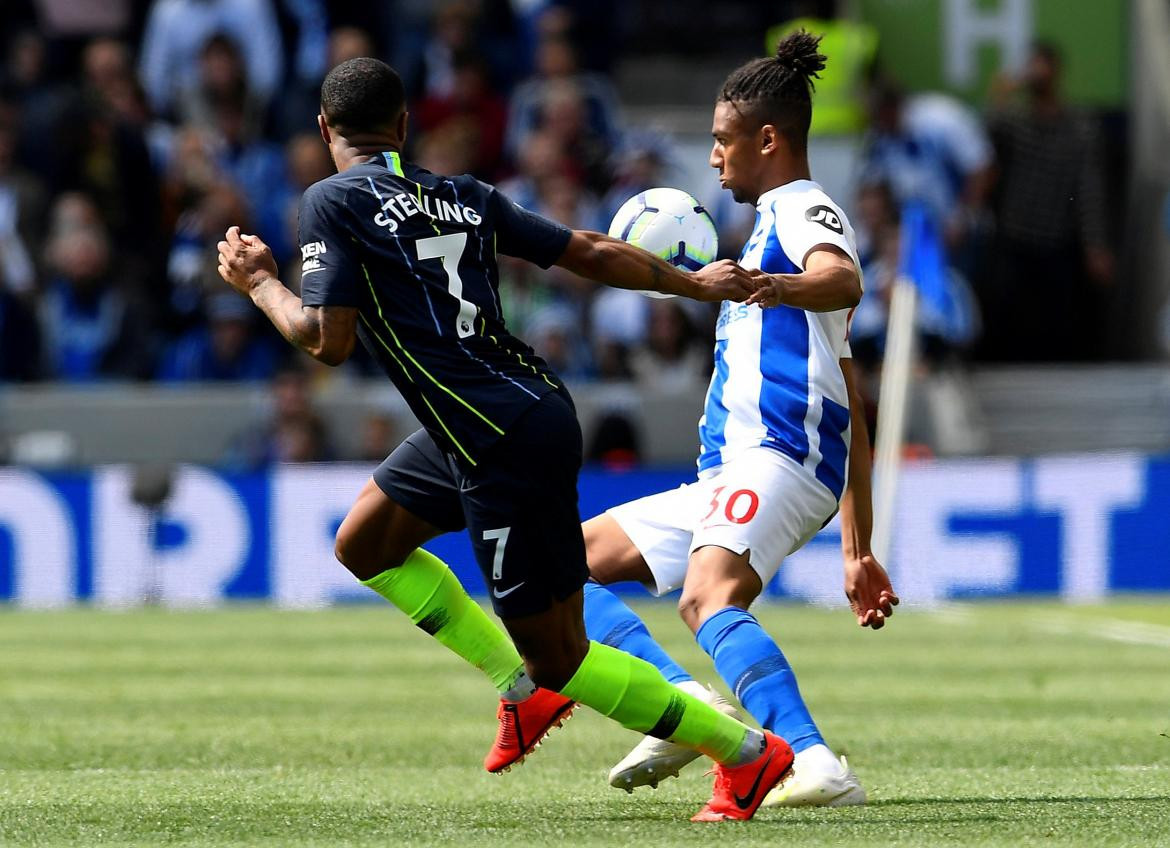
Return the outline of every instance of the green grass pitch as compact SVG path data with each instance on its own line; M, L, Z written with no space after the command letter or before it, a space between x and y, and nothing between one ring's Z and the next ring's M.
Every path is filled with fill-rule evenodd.
M637 738L583 709L520 768L500 778L482 772L481 759L494 734L495 697L490 685L387 607L365 606L310 613L248 608L201 612L0 612L0 846L143 846L650 845L1077 846L1170 846L1170 603L1147 598L1092 608L1036 604L972 604L935 611L902 611L882 633L859 631L847 613L776 604L757 609L763 622L786 649L829 743L848 755L872 795L869 807L835 810L763 810L753 822L695 826L686 820L706 798L710 782L699 763L657 789L626 795L605 785L606 771ZM707 681L716 677L666 603L639 606L665 644Z

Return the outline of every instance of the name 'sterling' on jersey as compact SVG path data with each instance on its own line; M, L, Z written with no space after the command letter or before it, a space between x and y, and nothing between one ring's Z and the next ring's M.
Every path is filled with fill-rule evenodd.
M409 217L420 214L444 222L477 225L482 223L481 215L475 209L440 198L434 198L420 191L419 196L412 195L404 192L388 197L382 202L381 211L374 218L375 225L386 228L391 234L398 229L400 223Z

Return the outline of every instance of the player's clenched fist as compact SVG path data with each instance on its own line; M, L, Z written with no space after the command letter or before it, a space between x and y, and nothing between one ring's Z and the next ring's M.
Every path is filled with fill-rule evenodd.
M262 240L253 235L241 234L238 226L232 226L226 231L225 240L218 242L218 271L221 277L240 293L249 296L256 287L265 280L275 278L278 270L270 249Z
M730 259L723 259L707 265L691 275L701 286L701 293L696 295L696 299L714 301L730 300L740 302L749 297L756 289L758 284L753 278L750 272Z

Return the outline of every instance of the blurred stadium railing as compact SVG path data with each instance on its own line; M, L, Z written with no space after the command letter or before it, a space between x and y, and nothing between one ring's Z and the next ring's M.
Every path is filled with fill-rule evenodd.
M1156 454L1170 451L1170 373L1163 365L1006 366L976 368L964 377L963 404L958 403L946 378L924 378L918 385L911 415L910 442L933 447L929 452L941 457L970 455L1021 456L1126 450ZM197 388L126 384L98 389L57 385L6 388L0 395L0 456L20 465L58 469L111 463L166 462L224 464L234 439L256 429L271 413L273 402L268 387L256 384L210 384ZM636 460L651 466L688 466L694 459L697 442L696 423L702 404L702 387L680 390L629 383L570 384L588 442L607 415L618 414L630 420L638 446ZM381 379L331 383L312 397L325 422L336 459L354 459L362 455L360 422L371 416L384 416L398 440L419 426L394 388Z

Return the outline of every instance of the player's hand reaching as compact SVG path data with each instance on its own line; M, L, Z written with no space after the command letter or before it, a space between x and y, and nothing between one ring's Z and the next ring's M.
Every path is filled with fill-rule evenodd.
M277 278L278 269L270 249L261 239L253 235L241 234L239 226L232 226L227 230L224 241L218 242L218 271L221 277L240 293L250 297L253 290L265 280Z
M893 615L893 607L899 604L899 600L893 589L886 571L871 554L866 554L854 559L847 559L845 563L845 593L860 626L880 629L885 623L886 619Z
M781 293L778 281L774 276L763 271L754 269L750 272L755 290L746 301L747 305L758 304L763 308L775 307L781 304Z
M705 301L717 301L728 300L740 302L748 298L757 289L757 284L754 280L751 273L732 260L722 259L707 265L691 274L692 278L699 284L699 290L694 294L695 299Z

